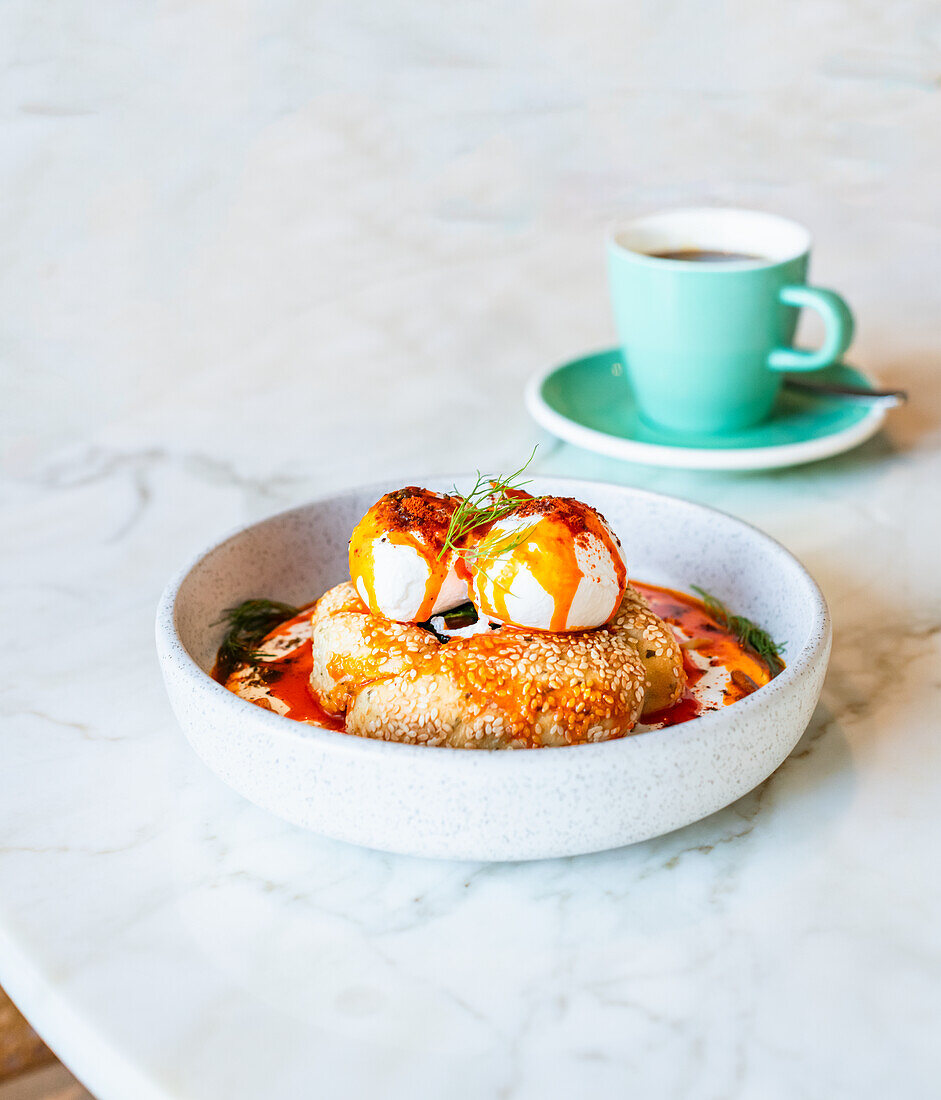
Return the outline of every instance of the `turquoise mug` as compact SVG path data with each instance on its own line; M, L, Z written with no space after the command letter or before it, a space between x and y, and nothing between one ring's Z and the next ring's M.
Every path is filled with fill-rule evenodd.
M784 372L818 370L839 361L853 337L853 317L844 300L835 292L805 285L812 241L806 229L787 219L755 211L707 208L670 211L622 223L608 234L608 264L612 302L626 373L641 415L655 425L681 433L722 433L762 422L772 410ZM822 316L826 332L822 346L813 352L792 347L800 308L811 307Z

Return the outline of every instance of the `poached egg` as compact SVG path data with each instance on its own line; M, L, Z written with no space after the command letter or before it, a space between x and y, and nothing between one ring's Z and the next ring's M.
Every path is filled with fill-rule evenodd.
M399 622L425 622L435 615L464 603L469 599L468 572L452 550L443 550L448 528L458 501L452 497L414 486L408 486L385 495L368 511L352 533L349 550L350 575L357 592L372 612Z
M544 497L527 500L495 524L475 543L469 556L473 600L480 612L491 619L517 627L556 632L579 631L601 626L613 617L622 600L627 582L626 568L619 542L602 515L590 506L572 498Z

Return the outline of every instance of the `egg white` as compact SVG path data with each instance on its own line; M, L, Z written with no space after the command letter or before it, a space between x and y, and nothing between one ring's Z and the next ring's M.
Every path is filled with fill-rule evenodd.
M415 546L391 541L385 538L378 538L373 545L373 585L379 613L390 619L401 622L415 622L421 608L432 572L428 557ZM464 603L469 599L467 581L458 576L451 559L447 574L436 596L431 614L438 614ZM357 591L364 602L368 603L366 586L359 575L355 582Z
M620 595L616 562L609 547L598 537L589 532L587 540L580 540L574 544L576 563L582 575L568 612L564 630L584 630L599 626L608 621L615 609ZM545 588L522 561L505 592L508 620L518 625L543 630L550 630L556 604L555 594ZM499 565L489 568L485 558L478 568L472 567L475 602L484 602L491 608L496 608L496 589L503 580ZM552 519L534 516L518 517L511 515L491 527L491 536L496 540L508 539L539 522L543 532ZM545 553L538 530L519 547L535 554ZM612 535L615 546L620 545ZM565 531L562 537L571 538Z

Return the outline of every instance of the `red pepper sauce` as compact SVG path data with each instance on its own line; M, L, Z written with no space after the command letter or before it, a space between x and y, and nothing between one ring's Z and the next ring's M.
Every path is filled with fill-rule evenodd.
M722 666L729 672L730 682L723 692L722 707L736 702L769 682L772 677L770 668L762 658L742 646L737 637L720 624L699 599L681 592L632 580L631 584L647 599L654 612L668 624L682 631L689 641L683 643L683 656L688 685L683 695L673 707L646 715L642 719L644 725L673 726L697 717L705 708L692 690L705 672L689 658L689 651L693 650L712 667ZM310 685L312 655L310 641L306 639L281 658L260 663L259 673L272 696L287 706L285 717L339 731L345 729L343 718L325 712ZM312 611L312 605L293 618L282 623L267 635L262 646L278 637L289 638L298 626L306 625ZM225 683L214 668L213 677ZM709 704L705 709L717 709L719 704Z
M692 690L705 673L689 656L692 650L713 668L721 666L729 672L730 682L723 692L722 707L742 699L770 681L772 672L766 661L751 650L744 647L737 637L719 622L696 597L674 590L632 580L631 585L646 598L654 612L672 627L682 631L689 641L683 643L684 668L687 675L687 686L684 694L672 708L645 715L642 720L645 725L674 725L690 720L703 712L704 706ZM718 704L710 704L705 709L718 709Z
M342 718L330 714L323 709L310 686L310 678L313 660L310 640L308 636L301 644L287 651L284 657L276 660L259 662L258 673L273 697L279 700L288 708L284 716L298 721L311 723L338 731L344 731L344 722ZM270 632L261 643L261 647L279 637L290 638L299 626L306 626L314 609L312 603L296 616L280 624ZM220 676L216 665L212 673L213 677L228 686L225 678Z

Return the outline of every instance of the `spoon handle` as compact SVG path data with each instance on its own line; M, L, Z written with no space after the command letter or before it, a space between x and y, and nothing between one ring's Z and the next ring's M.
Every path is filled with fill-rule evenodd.
M876 401L893 406L904 404L908 399L907 391L901 390L870 389L865 387L839 384L815 383L789 376L784 379L784 387L789 390L811 395L843 398L861 401Z

